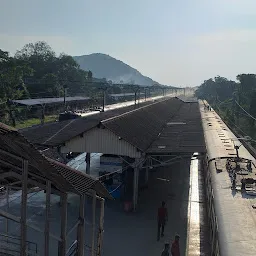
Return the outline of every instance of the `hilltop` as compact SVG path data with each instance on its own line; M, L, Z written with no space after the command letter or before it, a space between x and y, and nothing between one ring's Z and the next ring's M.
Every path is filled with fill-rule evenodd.
M91 70L95 78L105 78L112 81L114 83L120 83L121 80L124 83L132 83L142 85L153 85L158 83L150 78L143 75L137 70L131 67L123 62L112 57L108 55L100 53L93 53L93 54L78 56L74 56L75 61L79 64L81 69L86 70L86 71Z

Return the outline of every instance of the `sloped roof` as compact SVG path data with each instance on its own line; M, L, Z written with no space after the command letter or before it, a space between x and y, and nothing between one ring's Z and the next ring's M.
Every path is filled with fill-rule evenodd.
M106 112L99 113L89 116L77 119L63 121L59 122L47 123L43 125L39 125L27 128L21 129L19 130L31 143L39 145L52 146L58 146L92 128L98 124L102 120L125 113L125 112L133 110L136 106L132 105L116 109L106 111ZM138 106L144 106L149 104L149 102L143 102Z
M63 97L61 97L56 98L43 98L33 99L15 100L11 100L11 102L15 104L28 106L41 105L51 104L62 103L64 102L64 98ZM65 100L66 102L79 101L86 101L90 99L89 97L73 96L75 97L66 97Z
M21 168L22 162L18 159L26 159L29 163L29 173L33 174L51 181L53 186L59 191L72 192L78 194L84 194L90 190L95 190L98 195L103 197L112 198L104 186L97 180L88 175L77 171L65 165L44 156L15 129L0 123L0 169L1 173L15 170L16 169L11 167L17 167L16 171Z
M167 153L171 152L182 153L201 152L206 152L205 143L200 112L199 108L199 104L196 102L185 101L177 112L164 126L159 136L158 137L147 150L148 153Z
M149 148L152 143L157 137L162 130L163 125L178 111L181 106L182 102L174 98L169 99L161 101L150 105L124 114L107 120L102 121L102 123L105 127L113 132L125 140L139 149L144 152Z
M199 109L198 102L188 103L177 98L171 98L150 105L101 122L103 126L110 130L118 136L125 140L132 145L144 152L149 153L167 153L198 152L205 152L205 144ZM180 123L186 123L186 125L176 125Z

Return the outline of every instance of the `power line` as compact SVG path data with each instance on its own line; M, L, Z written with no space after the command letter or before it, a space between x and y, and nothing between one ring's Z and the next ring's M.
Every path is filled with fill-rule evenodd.
M252 119L256 121L256 118L254 117L243 108L235 99L235 102L247 115L248 116L252 118Z

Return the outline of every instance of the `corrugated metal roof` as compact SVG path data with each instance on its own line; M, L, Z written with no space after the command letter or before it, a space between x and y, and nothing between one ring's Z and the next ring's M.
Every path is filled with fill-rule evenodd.
M181 106L182 102L174 98L169 99L149 105L113 118L103 121L102 124L107 128L116 134L120 137L144 152L149 148L152 143L157 137L162 130L163 125L176 113Z
M184 102L189 103L194 103L198 102L198 99L196 97L192 97L191 95L191 97L185 96L180 95L180 96L175 97L177 98Z
M108 94L112 97L120 97L133 96L136 94L134 93L121 93L119 94Z
M19 130L31 143L40 145L53 146L58 146L71 139L94 127L102 120L125 113L125 112L133 110L136 106L132 105L116 109L106 111L106 112L99 113L85 117L77 119L70 120L58 122L48 123ZM150 104L149 102L143 102L138 106L142 106Z
M11 100L11 102L16 104L29 106L38 105L53 104L58 103L62 103L64 102L64 98L62 97L60 98L43 98L33 99L15 100ZM66 102L79 101L86 101L90 99L89 97L73 96L75 97L67 97L65 98Z
M172 152L179 153L204 152L206 152L205 143L200 112L198 103L197 102L193 103L182 103L181 107L177 113L169 120L163 128L158 138L155 140L147 151L149 153L168 153ZM161 146L166 146L162 149Z
M90 190L96 190L97 194L104 197L111 198L110 194L108 192L104 186L97 180L90 176L72 169L64 164L58 162L49 158L45 157L16 130L10 127L0 123L0 147L3 151L8 152L15 155L20 158L27 159L29 163L29 172L47 179L51 181L53 185L60 191L71 192L79 194L83 194ZM12 158L10 154L8 160L5 154L0 152L1 160L0 165L5 171L7 166L8 168L8 163L20 167L21 162L14 158ZM3 158L6 162L5 164Z
M171 98L124 114L101 122L103 125L117 135L139 149L143 152L152 153L165 153L196 152L205 152L205 145L198 103L186 103L176 98ZM176 123L176 125L169 125L171 124Z

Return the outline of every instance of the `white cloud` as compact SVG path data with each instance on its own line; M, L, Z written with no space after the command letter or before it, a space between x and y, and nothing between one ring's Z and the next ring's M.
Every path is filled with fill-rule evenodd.
M63 52L64 52L68 54L73 51L71 50L74 48L74 44L72 40L66 37L58 36L32 36L28 35L26 36L16 35L0 34L0 49L7 51L13 54L18 50L20 50L25 44L29 43L33 43L39 41L44 41L48 43L57 54Z

